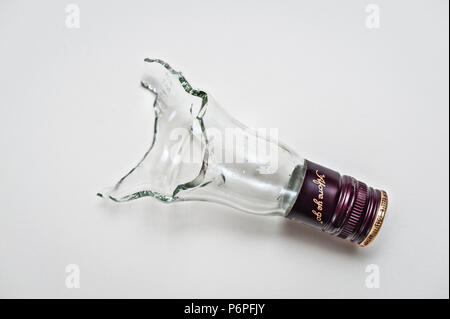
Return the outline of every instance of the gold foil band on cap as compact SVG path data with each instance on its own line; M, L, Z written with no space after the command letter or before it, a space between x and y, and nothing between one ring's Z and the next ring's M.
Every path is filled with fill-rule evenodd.
M388 204L388 197L386 192L382 190L381 191L381 198L379 207L376 216L375 220L367 236L359 245L364 247L368 245L374 240L378 233L383 223L384 218L387 210Z

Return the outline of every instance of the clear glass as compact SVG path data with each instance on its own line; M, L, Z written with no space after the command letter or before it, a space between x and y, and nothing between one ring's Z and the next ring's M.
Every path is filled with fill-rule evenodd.
M166 203L181 201L205 201L223 204L252 214L285 216L294 204L305 175L304 160L287 147L277 141L276 129L250 129L228 114L208 93L193 88L180 71L176 71L163 61L156 59L145 59L147 70L141 83L142 87L155 97L153 105L155 116L154 133L151 145L139 163L113 187L97 195L118 202L123 202L149 196Z

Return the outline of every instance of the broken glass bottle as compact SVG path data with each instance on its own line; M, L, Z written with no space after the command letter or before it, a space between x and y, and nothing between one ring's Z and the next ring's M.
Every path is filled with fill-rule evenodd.
M166 203L186 201L204 201L220 203L250 214L282 216L302 222L344 239L348 239L362 246L368 245L378 233L387 210L387 196L385 192L371 187L349 176L342 176L337 172L302 158L287 146L279 142L276 129L250 129L231 116L206 92L193 87L181 72L175 70L167 63L158 59L145 59L147 69L140 86L154 96L153 109L155 114L153 139L150 146L139 163L113 187L97 195L118 202L125 202L144 197L152 197Z

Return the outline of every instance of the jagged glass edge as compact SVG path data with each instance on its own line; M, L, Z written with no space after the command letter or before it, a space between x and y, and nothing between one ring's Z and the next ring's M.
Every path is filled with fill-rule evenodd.
M196 117L200 127L203 140L205 144L202 164L199 172L195 178L188 182L177 185L171 195L163 194L150 189L137 192L118 198L104 192L97 193L97 196L104 198L106 196L110 199L116 202L125 202L145 197L150 196L166 203L175 201L181 199L176 195L183 191L198 187L204 187L212 181L205 181L205 177L208 166L209 153L208 144L208 139L203 118L207 110L208 96L206 92L199 90L193 88L180 71L176 71L167 63L160 59L153 59L147 58L143 60L148 63L159 63L172 74L176 75L185 92L201 99L201 105ZM145 81L141 81L141 86L154 94L155 98L153 105L155 116L153 137L151 145L137 165L130 170L127 174L120 179L109 193L117 190L125 179L136 169L143 163L155 144L158 130L157 128L159 115L158 102L158 91ZM192 114L192 106L190 111Z

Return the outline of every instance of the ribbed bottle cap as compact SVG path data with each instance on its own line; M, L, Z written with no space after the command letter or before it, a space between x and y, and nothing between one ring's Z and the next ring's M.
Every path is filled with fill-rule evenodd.
M362 246L366 246L372 242L380 230L387 209L388 201L386 192L369 187L364 183L346 175L342 176L338 172L306 160L306 172L302 186L293 208L287 217L303 222L344 239L350 240Z

